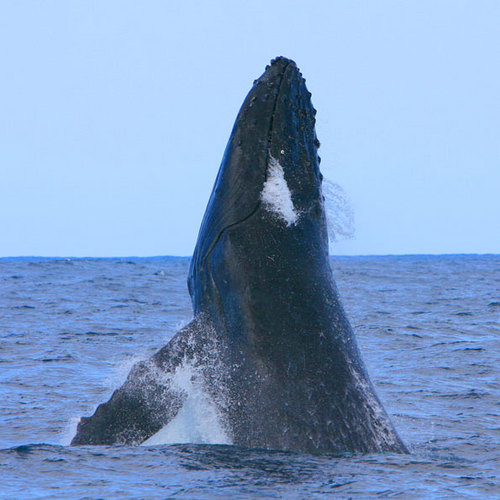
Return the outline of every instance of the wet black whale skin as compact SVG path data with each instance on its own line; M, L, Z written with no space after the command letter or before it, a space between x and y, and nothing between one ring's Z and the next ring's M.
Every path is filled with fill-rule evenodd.
M89 418L82 418L72 444L142 443L175 417L186 396L168 378L182 364L188 362L195 366L201 382L217 406L228 435L235 445L313 453L334 452L407 452L376 395L360 356L351 327L340 302L329 264L328 241L315 129L315 112L305 82L293 60L276 58L253 86L245 100L235 122L200 230L189 273L188 285L193 304L194 320L148 361L140 363L133 368L125 384ZM281 166L297 218L295 222L287 221L278 210L261 199L271 157Z

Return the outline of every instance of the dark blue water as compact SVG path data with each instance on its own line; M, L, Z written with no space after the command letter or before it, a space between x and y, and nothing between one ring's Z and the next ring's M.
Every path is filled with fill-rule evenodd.
M500 498L497 475L500 468L500 399L499 382L500 256L409 256L405 257L362 257L334 259L332 263L338 286L374 384L399 433L410 448L412 455L318 456L244 449L222 445L183 444L146 447L68 447L78 416L90 414L123 381L131 365L160 348L192 316L185 281L189 260L177 258L119 259L0 259L0 498L46 497L51 498L170 498L322 498L327 496L352 497L454 498L459 497Z

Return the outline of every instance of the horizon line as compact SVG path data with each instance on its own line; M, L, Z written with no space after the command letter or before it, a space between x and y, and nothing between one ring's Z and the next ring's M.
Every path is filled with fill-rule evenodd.
M0 256L0 260L9 259L45 259L49 260L53 259L66 260L118 259L147 259L168 258L191 259L193 255L172 255L166 254L164 255L158 255L140 256L136 255L122 256L73 256L53 255L47 256L33 255L11 256ZM500 253L490 252L464 252L450 253L447 252L443 253L389 253L379 254L375 253L359 254L329 254L329 257L338 258L378 257L414 257L419 256L423 257L456 256L500 256Z

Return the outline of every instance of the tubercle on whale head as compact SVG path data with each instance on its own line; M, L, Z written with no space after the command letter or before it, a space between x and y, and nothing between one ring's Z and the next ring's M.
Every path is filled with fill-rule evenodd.
M303 78L294 62L284 57L273 59L261 77L255 81L237 116L202 223L190 268L188 284L195 311L199 309L198 291L211 286L210 266L215 265L213 261L225 259L227 252L213 252L223 239L250 223L260 225L261 233L280 246L283 226L293 232L308 225L308 232L319 233L319 240L327 247L326 227L321 190L322 176L319 169L318 149L319 145L315 131L315 110L311 102L311 94L307 89ZM285 220L280 216L279 203L284 203L297 215L296 219ZM245 241L246 246L259 245L259 241ZM277 205L273 207L272 199L273 193L277 198ZM286 246L292 242L287 238Z

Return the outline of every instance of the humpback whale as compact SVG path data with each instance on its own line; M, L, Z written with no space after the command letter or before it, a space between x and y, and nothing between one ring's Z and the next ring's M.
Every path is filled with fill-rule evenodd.
M173 420L186 403L187 393L175 380L182 367L190 366L192 375L211 399L231 443L239 446L313 453L374 452L407 452L376 394L360 355L352 329L340 302L329 261L327 228L315 126L315 112L304 79L293 61L278 56L254 83L237 116L208 204L189 269L188 286L192 300L194 319L148 360L136 363L122 387L115 391L109 401L98 406L93 416L80 419L72 445L142 444Z

